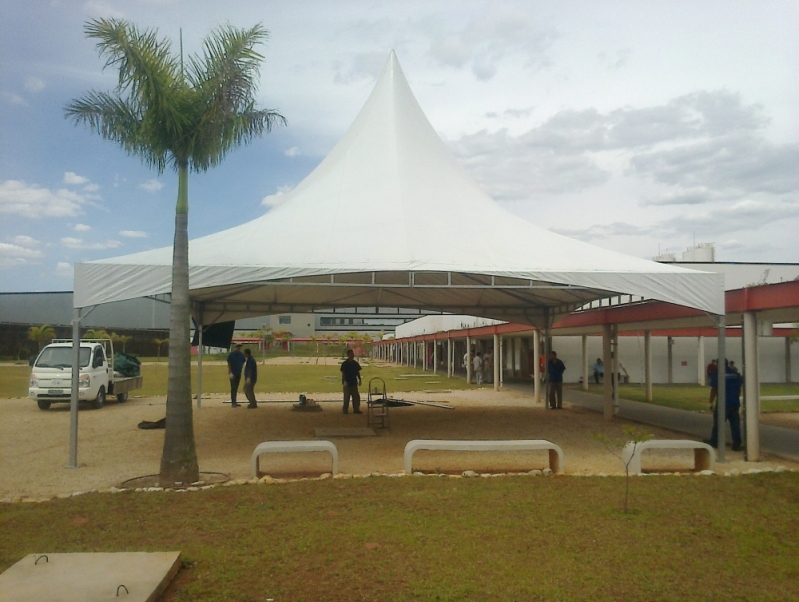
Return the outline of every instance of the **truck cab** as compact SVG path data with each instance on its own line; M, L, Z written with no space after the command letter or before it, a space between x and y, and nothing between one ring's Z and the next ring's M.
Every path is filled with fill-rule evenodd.
M29 396L36 401L40 409L49 409L52 403L71 401L73 347L70 341L56 341L42 349L34 363L30 377ZM100 409L105 403L107 394L114 393L114 381L113 358L113 347L110 340L81 340L79 346L79 392L78 396L80 401L91 401L94 407Z

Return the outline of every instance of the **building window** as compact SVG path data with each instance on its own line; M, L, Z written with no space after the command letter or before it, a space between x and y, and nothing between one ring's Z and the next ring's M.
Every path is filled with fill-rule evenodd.
M279 324L283 325L284 324L291 324L291 316L279 316Z

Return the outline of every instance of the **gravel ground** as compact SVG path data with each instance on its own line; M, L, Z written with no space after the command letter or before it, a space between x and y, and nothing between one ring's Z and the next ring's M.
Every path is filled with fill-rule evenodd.
M30 399L0 399L0 499L36 498L117 486L126 480L159 472L164 430L141 430L136 427L141 420L155 421L165 416L165 397L132 398L124 404L110 403L99 411L84 409L79 414L79 469L64 468L69 460L69 411L66 403L41 412ZM404 446L411 439L547 439L562 447L567 475L624 474L621 460L593 437L596 433L622 439L622 420L606 423L599 414L569 406L561 411L548 411L519 392L483 390L440 393L393 393L398 398L448 403L454 410L418 406L391 408L390 429L375 429L376 437L333 438L339 453L339 472L353 474L402 472ZM298 394L258 395L262 402L257 410L233 409L220 394L204 399L202 410L194 412L196 445L201 471L226 473L232 478L250 478L250 455L257 444L267 440L314 439L314 428L367 427L366 415L342 414L340 401L330 394L308 395L321 401L322 412L291 411ZM467 469L485 472L524 471L547 467L547 452L503 453L470 453L418 452L414 457L414 469L459 473ZM262 470L274 475L319 475L330 470L329 454L275 454L262 458ZM694 457L691 451L660 452L644 458L644 470L687 472ZM768 457L761 463L745 463L742 454L730 452L724 470L785 466L799 471L799 464ZM658 438L686 438L674 432L647 427Z

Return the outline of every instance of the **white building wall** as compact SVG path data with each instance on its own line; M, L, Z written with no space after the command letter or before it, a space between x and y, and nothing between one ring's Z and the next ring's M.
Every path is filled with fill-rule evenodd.
M698 382L698 343L696 337L675 337L673 348L673 384L694 384ZM780 383L785 381L785 345L783 337L760 337L760 380L764 383ZM553 347L567 367L563 381L573 383L578 382L582 372L581 336L554 336ZM630 382L644 383L644 337L619 336L619 357L630 376ZM654 383L668 383L667 337L652 337L652 377ZM598 336L588 336L587 343L590 379L592 372L591 367L602 354L602 339ZM742 367L742 338L727 337L727 357L738 366ZM799 382L799 343L794 343L791 347L792 382ZM705 337L705 364L717 357L717 338Z

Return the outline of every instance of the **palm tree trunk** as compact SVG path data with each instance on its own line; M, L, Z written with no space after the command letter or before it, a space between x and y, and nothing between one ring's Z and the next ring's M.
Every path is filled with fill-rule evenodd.
M166 417L166 426L159 481L162 487L172 486L176 483L188 484L199 480L199 468L196 454L193 427L191 394L190 355L190 320L188 242L188 165L180 165L178 196L176 210L172 276L172 294L170 310L169 366Z

